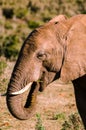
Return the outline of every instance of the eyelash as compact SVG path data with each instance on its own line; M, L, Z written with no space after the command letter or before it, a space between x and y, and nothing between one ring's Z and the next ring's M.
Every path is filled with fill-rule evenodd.
M37 56L37 58L41 60L45 60L47 56L46 54L39 53Z

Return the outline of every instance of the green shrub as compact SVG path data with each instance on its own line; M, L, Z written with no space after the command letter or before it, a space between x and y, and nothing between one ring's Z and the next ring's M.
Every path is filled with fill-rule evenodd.
M28 21L28 27L32 29L34 29L40 26L41 25L37 22L33 21Z
M4 26L5 26L5 29L13 29L13 28L10 22L8 21L7 20Z
M48 22L51 18L52 17L44 17L42 18L44 22Z
M16 17L22 19L20 18L24 18L26 15L28 11L27 8L18 8L16 11Z
M2 48L1 47L3 55L5 55L5 57L10 59L15 60L17 58L20 48L21 45L19 44L20 42L20 40L18 36L14 34L14 35L7 36L4 40Z

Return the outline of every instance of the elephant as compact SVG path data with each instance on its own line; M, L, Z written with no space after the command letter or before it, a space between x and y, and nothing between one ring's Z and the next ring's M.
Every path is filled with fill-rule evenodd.
M48 22L33 30L29 35L24 42L22 46L17 60L12 73L8 86L7 91L7 95L6 99L8 108L12 115L17 118L21 120L24 120L29 118L34 114L36 106L37 95L39 91L43 91L47 86L49 84L55 80L59 78L64 82L66 83L70 81L73 83L76 102L77 107L85 127L86 129L86 93L85 95L86 89L86 37L86 15L84 14L78 14L80 15L73 16L69 18L63 15L59 15L52 19ZM22 105L22 95L25 91L29 89L30 87L29 95L28 93L27 99L24 105Z

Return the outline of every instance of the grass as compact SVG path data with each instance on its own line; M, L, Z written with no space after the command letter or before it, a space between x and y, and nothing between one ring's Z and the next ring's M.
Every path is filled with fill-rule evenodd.
M55 113L51 119L53 122L53 120L57 120L61 125L61 126L60 130L70 130L68 129L73 130L86 130L84 128L81 120L78 113L74 112L76 113L71 113L71 114L67 116L67 115L64 114L66 113ZM36 123L35 130L46 130L46 129L43 124L41 117L41 115L40 114L36 114L37 122Z
M54 114L54 115L52 119L55 120L64 120L65 118L65 114L63 113L58 113Z
M84 130L81 120L78 114L79 113L76 113L72 114L68 116L68 120L65 120L63 124L62 125L62 129L60 130L70 130L68 129L75 130Z
M36 123L35 130L45 130L45 129L42 123L41 115L40 114L36 114L37 122Z
M0 92L5 93L6 91L7 86L8 82L8 79L6 78L2 78L4 79L0 79Z
M7 67L7 63L5 58L0 57L1 58L0 61L0 92L5 92L6 91L6 87L8 82L8 78L4 76L3 76L5 71Z
M2 74L7 66L7 64L5 60L1 60L0 63L0 76Z

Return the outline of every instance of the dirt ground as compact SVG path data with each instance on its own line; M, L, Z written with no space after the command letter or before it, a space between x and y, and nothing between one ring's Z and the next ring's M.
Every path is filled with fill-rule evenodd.
M9 112L6 105L6 97L4 96L0 96L0 130L36 130L36 129L37 121L36 113L40 114L41 116L42 125L43 125L45 129L45 130L57 130L61 130L62 126L62 123L66 120L67 116L72 114L78 111L77 110L75 103L74 92L73 87L71 83L67 84L63 84L59 79L48 86L44 91L43 93L39 92L37 99L37 103L35 115L31 118L27 120L23 121L18 120L13 117ZM9 80L14 64L15 63L8 63L7 69L6 67L4 74L1 77L1 79L7 77ZM62 118L54 119L55 115L59 115L57 114L63 114L65 115L65 119ZM38 130L44 130L44 129L37 129ZM6 86L5 86L6 88L8 87Z

